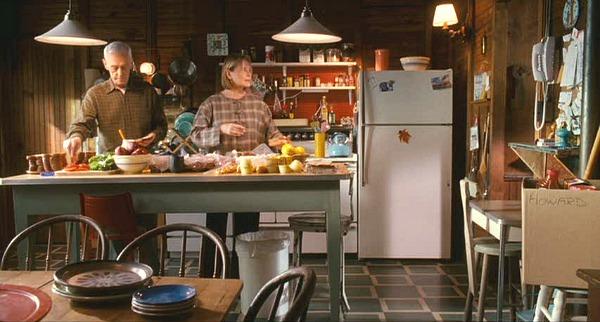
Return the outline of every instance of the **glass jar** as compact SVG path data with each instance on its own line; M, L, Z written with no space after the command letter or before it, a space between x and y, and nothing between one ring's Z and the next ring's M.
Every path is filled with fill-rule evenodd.
M321 63L325 62L324 51L323 49L319 48L317 49L313 49L313 53L312 51L313 57L313 62L316 63Z
M341 60L341 56L342 54L340 49L336 48L330 48L326 50L326 61L329 62L340 62Z
M342 51L341 57L343 62L354 62L355 60L355 55L354 44L352 43L344 43L343 42L341 51Z

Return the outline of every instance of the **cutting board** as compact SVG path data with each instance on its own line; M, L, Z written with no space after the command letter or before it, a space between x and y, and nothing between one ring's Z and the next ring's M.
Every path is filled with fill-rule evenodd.
M117 174L121 173L121 170L117 169L116 170L102 171L93 170L83 171L68 171L62 170L56 171L54 172L55 176L91 176L106 175L110 175Z

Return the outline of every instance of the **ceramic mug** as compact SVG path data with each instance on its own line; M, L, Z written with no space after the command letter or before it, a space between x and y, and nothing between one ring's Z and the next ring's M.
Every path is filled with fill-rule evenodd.
M179 173L184 171L184 160L182 156L176 155L171 155L169 162L169 168L170 172L175 173Z

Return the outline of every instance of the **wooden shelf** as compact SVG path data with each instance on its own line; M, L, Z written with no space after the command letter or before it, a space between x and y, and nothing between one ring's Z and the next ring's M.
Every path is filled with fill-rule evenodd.
M264 63L253 62L251 65L254 67L342 67L357 66L357 62L336 62L314 63L288 62ZM224 63L219 63L220 67Z
M355 90L357 86L330 86L326 87L279 87L280 90L299 90L308 92L313 91L317 92L333 90Z
M563 147L565 148L543 146L539 146L531 144L517 143L509 143L508 146L514 149L514 148L550 154L555 155L562 158L579 154L579 147Z

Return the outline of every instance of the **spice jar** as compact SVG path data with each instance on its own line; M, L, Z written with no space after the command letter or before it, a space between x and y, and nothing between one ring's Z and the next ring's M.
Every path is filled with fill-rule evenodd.
M314 83L315 87L320 87L321 85L320 77L316 76L318 77L315 77L315 81Z

